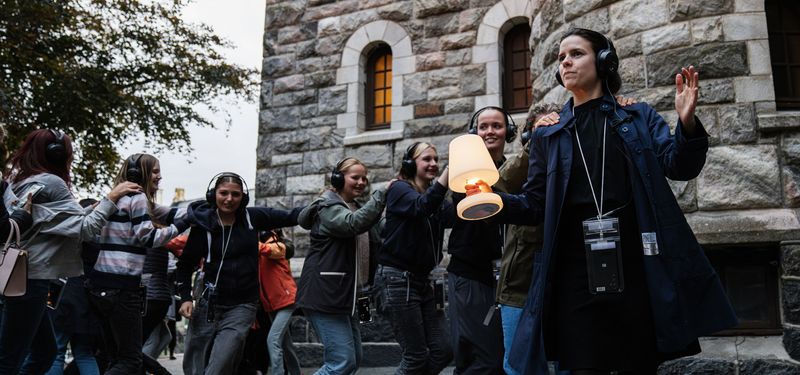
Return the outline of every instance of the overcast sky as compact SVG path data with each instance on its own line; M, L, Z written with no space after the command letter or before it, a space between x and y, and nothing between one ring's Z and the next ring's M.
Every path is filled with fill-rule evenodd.
M168 152L156 154L160 161L163 179L160 184L163 194L163 203L168 204L172 201L176 187L185 188L187 200L202 197L210 178L218 172L229 171L241 174L252 189L255 185L256 152L258 120L258 106L257 101L250 103L240 100L238 108L228 108L233 122L227 132L224 116L207 116L216 124L216 129L200 128L190 128L191 142L195 152L191 155L186 155ZM184 19L193 22L200 22L210 25L217 35L224 37L235 44L235 48L224 51L230 62L260 70L262 59L262 43L264 20L265 0L197 0L186 8ZM143 148L141 142L122 149L121 153L125 157L135 152L154 152ZM254 98L259 97L256 91Z

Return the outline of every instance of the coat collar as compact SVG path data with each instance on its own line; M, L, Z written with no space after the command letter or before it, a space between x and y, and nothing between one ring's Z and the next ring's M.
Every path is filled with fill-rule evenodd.
M573 110L574 98L570 98L563 106L560 114L560 120L558 124L543 128L541 132L541 137L548 137L563 129L571 126L574 121ZM628 116L627 112L633 109L624 108L615 102L616 99L612 96L606 93L603 97L603 102L600 107L601 111L606 112L607 115L615 118L624 119ZM617 116L610 115L616 110Z

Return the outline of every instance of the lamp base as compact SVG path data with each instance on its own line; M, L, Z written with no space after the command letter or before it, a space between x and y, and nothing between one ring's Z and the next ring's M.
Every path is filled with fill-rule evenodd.
M459 202L457 206L457 213L460 218L466 220L481 220L492 216L496 214L502 209L503 205L502 200L499 195L492 193L480 193L468 196Z

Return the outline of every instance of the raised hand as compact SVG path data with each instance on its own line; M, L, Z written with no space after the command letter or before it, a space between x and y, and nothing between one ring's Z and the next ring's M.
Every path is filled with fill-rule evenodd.
M685 131L691 135L694 131L695 125L694 116L698 98L699 88L699 74L691 64L688 68L682 68L680 73L676 75L675 80L676 84L675 107Z

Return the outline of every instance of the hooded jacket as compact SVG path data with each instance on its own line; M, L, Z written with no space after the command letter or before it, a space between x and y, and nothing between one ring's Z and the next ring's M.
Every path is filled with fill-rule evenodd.
M687 138L679 120L673 136L669 126L655 110L643 102L617 109L614 98L606 95L600 108L608 118L611 129L621 137L633 167L629 175L639 228L642 233L655 234L657 254L644 256L643 261L655 329L657 349L668 357L670 353L684 353L698 338L737 325L737 319L715 272L697 241L666 180L687 180L697 177L705 163L708 146L708 135L699 120L695 117L697 137ZM572 136L569 130L574 124L571 99L562 107L560 124L537 129L530 143L530 159L527 181L520 195L501 194L505 206L497 220L520 224L535 224L544 221L543 253L534 259L533 279L513 343L509 361L514 368L525 374L547 374L542 321L548 275L556 247L557 229L573 162Z
M298 285L297 305L302 308L335 314L354 314L357 294L357 279L356 235L369 231L370 262L370 285L374 274L376 264L374 257L380 246L379 230L375 225L379 220L385 205L385 189L378 189L373 192L371 198L366 204L352 212L336 192L329 190L302 211L298 220L302 227L310 230L311 242L309 252L306 258Z
M258 231L295 226L301 207L288 211L263 207L248 207L237 212L236 219L231 228L225 231L225 245L223 241L223 229L220 224L216 209L203 200L190 204L188 210L189 220L196 224L190 231L185 248L178 261L176 273L178 292L183 302L192 300L191 291L191 275L204 257L205 286L216 284L216 304L230 306L245 303L256 302L259 298L258 275L258 264L259 250Z
M260 300L264 310L268 312L280 310L295 303L297 287L292 275L289 259L294 255L294 247L291 241L287 239L283 240L273 232L267 240L268 241L259 243L259 280ZM271 256L274 252L286 254L282 258L274 259Z
M7 207L18 199L14 192L23 192L29 184L38 183L45 186L34 198L32 209L33 225L24 235L21 246L28 251L28 279L52 279L83 275L83 264L80 254L82 241L90 239L99 234L109 218L117 210L117 206L105 197L93 208L83 209L75 199L64 181L58 176L48 173L41 173L12 184L4 191L3 200Z

